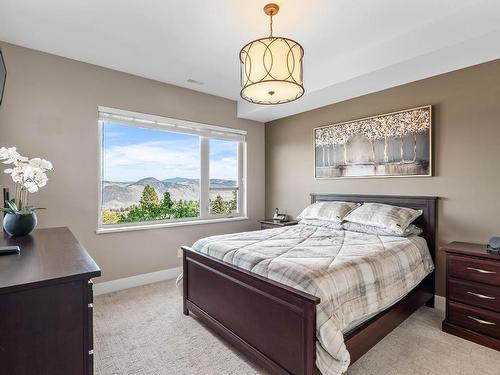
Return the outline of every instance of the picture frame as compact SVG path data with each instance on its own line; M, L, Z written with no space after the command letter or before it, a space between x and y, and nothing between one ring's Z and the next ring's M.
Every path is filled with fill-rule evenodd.
M314 179L370 178L401 177L429 177L433 175L432 152L432 105L426 105L418 107L317 127L313 129Z

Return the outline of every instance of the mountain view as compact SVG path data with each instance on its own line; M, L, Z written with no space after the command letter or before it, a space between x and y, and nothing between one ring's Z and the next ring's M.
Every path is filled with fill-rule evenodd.
M102 208L112 211L115 210L123 210L134 205L138 204L142 195L146 185L151 186L155 191L160 201L166 192L169 192L172 200L177 201L181 200L188 201L199 201L199 179L182 178L178 177L166 179L161 181L153 177L147 177L134 182L123 182L103 181L102 200ZM210 188L225 188L237 186L235 180L211 179L210 182ZM218 190L216 189L211 191L221 196L224 201L232 200L232 190Z
M207 158L205 165L209 175L209 200L208 214L218 216L229 216L238 212L238 191L237 187L238 169L238 141L210 138L207 145L209 152L202 157L200 149L200 136L169 131L131 126L109 122L103 122L102 194L101 223L105 225L114 224L196 218L200 216L200 192L201 158ZM207 214L203 206L203 215Z

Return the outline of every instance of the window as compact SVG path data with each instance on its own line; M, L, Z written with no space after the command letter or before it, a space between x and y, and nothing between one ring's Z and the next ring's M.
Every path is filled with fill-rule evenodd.
M191 122L100 107L99 112L99 121L101 145L101 166L99 216L99 230L105 231L119 228L142 227L146 225L162 225L168 223L191 222L203 222L208 220L241 217L245 216L244 161L246 133L242 131Z
M238 154L239 142L216 139L210 139L209 144L210 153L209 158L210 163L209 168L210 177L209 182L210 215L224 215L233 214L238 212L238 198L239 192L238 181L240 180L239 173Z

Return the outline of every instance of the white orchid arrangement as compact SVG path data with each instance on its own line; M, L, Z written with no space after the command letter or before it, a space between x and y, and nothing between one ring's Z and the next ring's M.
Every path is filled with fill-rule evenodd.
M52 170L53 166L50 161L40 158L36 158L30 159L19 154L15 147L0 147L0 160L5 164L11 164L14 166L3 171L10 175L15 184L15 198L6 202L8 207L2 210L9 213L18 214L29 214L38 209L29 205L29 194L34 193L47 184L48 178L46 172Z

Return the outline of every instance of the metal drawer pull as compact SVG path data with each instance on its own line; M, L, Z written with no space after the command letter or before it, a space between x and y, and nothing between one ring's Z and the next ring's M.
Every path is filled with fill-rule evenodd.
M91 355L94 355L94 350L89 350L88 353L89 357Z
M93 304L91 303L89 303L88 306L88 308L93 308Z
M483 320L479 319L476 318L471 316L467 316L468 318L477 322L481 324L490 325L496 325L496 323Z
M496 298L494 297L481 294L468 291L467 293L475 296L482 299L495 300Z
M485 274L494 274L497 273L493 271L489 271L482 269L470 267L467 267L468 270L470 270Z

